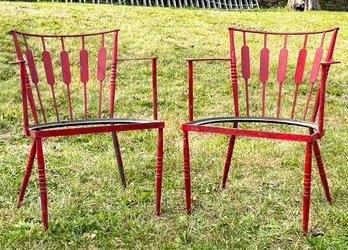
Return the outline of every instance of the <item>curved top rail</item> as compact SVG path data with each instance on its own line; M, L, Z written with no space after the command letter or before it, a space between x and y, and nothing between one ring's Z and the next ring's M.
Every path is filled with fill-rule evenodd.
M339 27L334 28L320 31L304 32L275 32L263 31L253 30L243 29L231 27L230 26L229 30L233 30L241 32L251 33L262 34L279 35L311 35L324 33L331 32L338 30L339 30Z
M118 29L112 29L114 30L110 30L101 32L92 33L80 34L66 34L61 35L43 34L35 34L23 32L15 30L11 30L11 33L15 32L15 33L27 36L38 37L54 38L59 37L80 37L91 36L105 34L114 32L118 32L120 30Z

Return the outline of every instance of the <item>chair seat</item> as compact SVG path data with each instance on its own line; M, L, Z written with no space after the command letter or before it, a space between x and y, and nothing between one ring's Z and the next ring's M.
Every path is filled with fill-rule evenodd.
M124 125L131 124L159 124L163 123L162 121L154 120L139 119L125 118L104 118L102 119L96 119L80 120L76 120L55 122L40 124L29 126L29 130L33 130L37 131L42 130L59 128L66 127L84 126L99 125L115 125L120 124Z
M252 117L215 117L211 118L207 118L195 120L194 121L185 123L187 125L204 125L218 123L223 123L240 122L261 123L271 123L280 124L291 125L310 128L317 130L318 129L318 125L316 123L308 122L300 120L286 119L274 118Z

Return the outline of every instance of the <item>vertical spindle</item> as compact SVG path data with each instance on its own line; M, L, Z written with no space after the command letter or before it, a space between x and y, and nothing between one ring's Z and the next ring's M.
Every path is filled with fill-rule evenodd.
M323 53L323 46L325 38L325 33L326 35L325 31L322 35L322 39L321 40L320 45L317 49L315 55L311 71L310 76L309 83L310 81L309 88L309 89L305 106L303 114L303 120L306 120L307 115L308 111L309 105L312 95L314 84L317 80L317 78L321 61Z
M62 71L63 82L66 84L67 90L68 103L69 107L70 120L73 120L73 115L70 91L71 75L70 67L69 56L68 52L65 50L64 39L65 38L61 37L61 44L62 50L60 54L61 63Z
M298 90L299 90L299 86L303 79L303 77L306 61L307 56L307 52L306 45L307 47L308 34L305 34L304 39L304 43L302 49L299 50L297 63L294 80L295 84L295 90L293 100L291 115L291 119L295 118L294 117L297 100Z
M98 110L98 117L101 118L102 102L102 92L103 82L105 78L106 67L106 63L107 51L105 47L105 36L103 33L101 36L101 46L98 51L98 62L97 75L97 79L99 82L99 91Z
M266 87L266 83L268 79L269 75L269 56L270 52L268 48L267 47L267 34L264 34L264 47L261 49L260 54L260 80L262 83L262 117L266 116L265 115L265 98L266 92L265 94Z
M59 117L58 108L56 100L55 91L54 89L55 79L52 64L52 62L50 54L46 49L44 37L41 37L42 45L43 49L42 56L43 63L46 76L47 84L50 85L54 108L56 115L57 121L59 121Z
M243 32L243 45L241 49L241 56L242 72L242 76L245 82L245 91L246 109L246 113L248 117L249 115L249 97L248 82L250 78L250 50L246 43L246 34L247 33Z
M33 55L32 51L29 49L25 35L23 35L23 39L25 46L25 54L27 59L27 63L31 77L33 84L34 82L35 87L39 102L40 107L44 122L46 123L47 122L45 112L42 101L40 92L38 87L39 79L37 72L37 70Z
M279 55L278 68L277 76L277 80L279 84L278 96L277 111L276 116L278 119L280 115L281 105L281 97L283 84L286 78L286 71L288 56L288 51L286 47L287 45L287 40L288 36L286 34L284 37L284 42L283 47L280 51Z
M85 38L83 35L81 38L82 46L82 48L80 52L80 80L83 84L84 102L84 119L87 119L88 115L87 110L87 87L86 85L89 79L89 75L88 56L88 52L85 48Z

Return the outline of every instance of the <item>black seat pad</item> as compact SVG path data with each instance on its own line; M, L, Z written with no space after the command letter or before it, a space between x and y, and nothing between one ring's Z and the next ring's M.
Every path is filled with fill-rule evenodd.
M154 120L139 119L125 118L104 118L102 119L98 119L78 120L64 121L39 124L29 126L29 130L40 130L56 128L64 127L79 126L97 125L101 125L105 124L107 125L122 124L138 124L157 123L162 121Z
M279 124L292 125L309 128L318 129L318 125L314 123L300 120L286 119L274 118L252 117L215 117L211 118L207 118L196 120L186 123L188 125L203 125L215 123L245 122L262 123L272 123Z

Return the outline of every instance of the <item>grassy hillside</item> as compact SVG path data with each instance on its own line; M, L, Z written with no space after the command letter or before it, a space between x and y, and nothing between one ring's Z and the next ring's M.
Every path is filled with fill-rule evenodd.
M0 246L11 249L72 248L86 249L107 248L165 249L174 248L213 249L242 248L279 249L288 248L341 249L348 248L348 173L347 169L348 109L347 67L348 55L348 13L318 11L301 13L286 10L231 12L188 9L154 8L84 4L18 3L1 2L0 7L0 171ZM311 235L306 238L302 236L301 226L304 144L239 138L236 144L227 188L221 192L220 185L225 152L228 142L228 137L215 135L192 135L192 155L193 215L185 216L182 162L182 145L180 123L187 121L187 102L186 57L227 57L229 52L227 28L230 26L276 31L290 31L317 30L341 26L334 57L343 63L332 68L327 89L327 120L326 135L320 144L333 198L333 206L327 205L314 160L313 165L312 197L310 227ZM18 67L6 63L15 59L12 41L9 30L13 29L41 33L79 33L116 28L121 29L119 44L121 57L158 56L159 118L166 122L165 137L164 174L162 201L162 219L153 218L154 207L155 153L155 132L127 132L119 134L128 185L127 189L123 190L118 174L110 134L103 134L44 140L45 158L47 169L49 208L49 232L45 233L42 226L36 168L33 173L22 208L16 209L16 201L31 140L22 135ZM205 92L207 97L217 89L212 83L221 81L228 83L228 65L203 64L199 69ZM224 106L230 100L219 93L218 104ZM214 107L208 107L205 111L214 113Z

